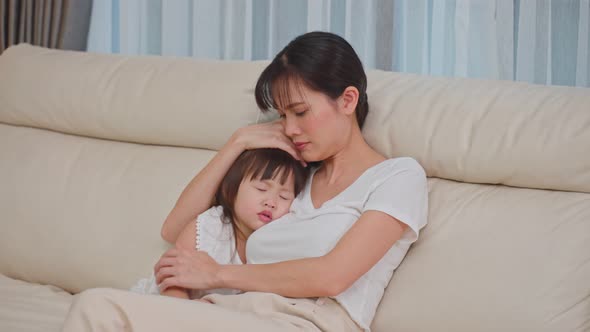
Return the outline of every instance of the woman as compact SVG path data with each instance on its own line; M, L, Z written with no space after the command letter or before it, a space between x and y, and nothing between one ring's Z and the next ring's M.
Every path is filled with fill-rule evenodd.
M256 100L261 110L276 109L282 118L278 121L239 129L213 159L188 185L163 225L162 235L168 242L174 242L185 225L211 206L216 189L233 161L245 150L268 147L282 149L311 166L311 174L304 189L291 206L291 213L261 228L249 238L246 251L249 265L219 265L204 252L172 249L165 253L154 268L161 290L176 287L195 289L233 288L247 292L239 295L209 295L204 298L218 307L200 303L183 304L183 308L174 310L174 316L136 317L138 300L114 291L97 291L74 304L67 326L90 329L91 308L99 305L114 316L122 317L112 328L125 322L130 326L142 324L152 328L185 319L192 330L232 328L226 325L230 319L241 329L354 331L368 330L387 283L426 222L427 212L427 191L425 173L418 163L410 158L387 159L369 146L360 133L368 110L366 75L358 56L345 40L331 33L313 32L297 37L282 50L260 76L256 88ZM217 323L210 318L222 312L236 314ZM153 309L162 302L151 299L143 306ZM183 330L175 324L175 330Z

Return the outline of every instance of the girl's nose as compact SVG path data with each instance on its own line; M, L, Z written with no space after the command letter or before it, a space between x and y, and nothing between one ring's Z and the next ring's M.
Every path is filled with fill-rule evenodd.
M270 208L275 208L276 206L276 205L274 201L275 200L268 199L264 202L264 206Z

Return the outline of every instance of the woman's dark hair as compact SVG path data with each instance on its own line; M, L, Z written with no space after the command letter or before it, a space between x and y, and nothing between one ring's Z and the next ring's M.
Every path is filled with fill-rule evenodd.
M265 180L270 179L278 180L282 185L286 182L290 175L293 175L294 181L294 193L296 197L305 185L309 170L302 166L300 162L295 159L288 153L280 149L270 148L244 150L232 165L223 179L215 195L215 205L222 205L223 213L223 221L227 223L231 223L234 230L234 234L238 235L238 231L235 221L235 215L234 206L240 184L249 177L251 179Z
M350 44L344 39L336 34L325 32L311 32L299 36L292 41L281 51L277 55L261 74L256 84L255 95L258 106L263 112L272 109L278 109L278 105L290 105L290 95L289 90L290 84L302 84L315 91L323 93L333 99L340 97L345 89L350 86L356 87L359 92L359 97L355 112L358 125L362 128L368 112L368 100L366 92L367 80L361 61Z

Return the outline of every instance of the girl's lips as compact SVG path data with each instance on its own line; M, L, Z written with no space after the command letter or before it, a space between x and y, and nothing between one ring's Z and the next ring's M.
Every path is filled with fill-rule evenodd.
M272 215L268 212L264 211L260 213L258 213L258 219L263 222L266 223L270 223L268 222L272 221Z

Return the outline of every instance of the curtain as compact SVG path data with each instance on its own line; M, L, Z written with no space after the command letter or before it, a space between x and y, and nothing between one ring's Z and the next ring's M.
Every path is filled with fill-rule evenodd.
M238 0L105 0L94 2L87 50L96 52L188 56L201 58L257 60L271 58L294 37L308 31L321 30L334 32L344 37L352 44L366 67L439 76L453 76L528 81L533 83L578 86L590 86L590 59L588 52L590 41L590 0Z
M172 1L153 0L107 0L94 3L88 47L88 51L113 53L173 55L207 58L257 60L271 58L293 38L308 31L319 30L330 31L340 34L353 44L367 67L391 69L393 45L393 2L389 0L350 1L330 0L179 0ZM377 42L376 31L379 27L387 37Z
M436 75L516 80L544 84L579 86L590 86L590 60L588 49L590 41L589 0L466 0L420 1L395 1L396 33L394 69L412 72Z
M85 50L92 6L92 0L0 0L0 53L9 46L23 42L51 48L59 48L79 50Z

